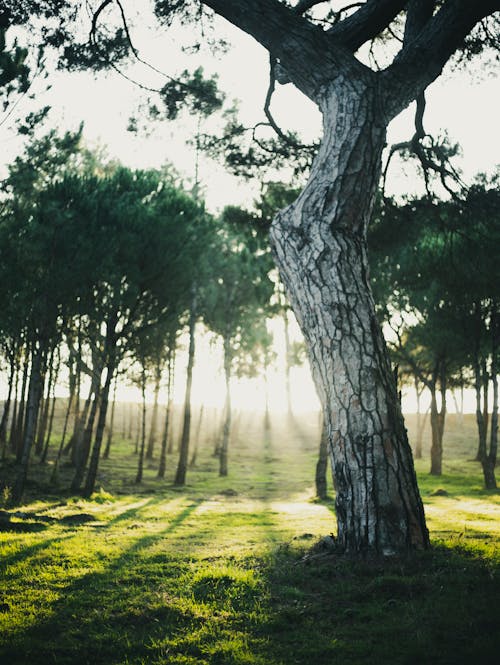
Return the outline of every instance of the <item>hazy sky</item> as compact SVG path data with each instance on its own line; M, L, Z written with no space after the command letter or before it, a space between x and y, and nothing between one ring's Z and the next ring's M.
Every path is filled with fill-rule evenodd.
M194 177L193 147L186 146L185 141L195 130L195 121L186 116L181 122L157 124L150 137L136 136L126 131L129 117L135 112L144 93L116 72L95 77L89 74L58 74L50 78L53 85L51 92L38 96L38 106L49 103L53 106L51 122L60 127L76 128L82 119L85 123L85 138L92 143L98 142L107 147L110 155L131 166L159 166L166 161L171 161L186 178ZM458 141L464 150L460 164L466 179L470 180L478 171L491 171L500 161L500 135L498 131L498 115L500 108L499 82L481 66L474 65L473 70L447 73L428 89L428 105L425 121L426 130L434 136L447 130L452 141ZM207 74L218 73L221 87L229 99L240 100L240 114L243 122L250 124L260 119L268 81L268 54L254 40L221 20L217 20L215 34L229 40L233 47L228 54L217 59L204 52L199 57L189 57L181 52L181 45L190 36L189 32L162 30L155 34L146 30L146 19L141 16L132 28L133 39L143 58L162 71L174 74L186 67L203 66ZM283 127L296 129L309 141L320 132L320 117L315 107L291 85L277 87L272 107L276 118ZM249 204L258 191L258 183L251 185L237 181L212 162L202 161L200 171L209 207L214 210L228 203ZM410 109L396 119L389 128L389 143L408 139L412 132L412 115ZM398 193L413 189L417 184L413 172L406 178L400 164L391 169L390 189ZM146 85L161 86L166 80L146 67L136 66L127 73ZM18 141L2 126L0 134L5 162L12 159L18 149ZM132 15L145 4L140 1L126 3ZM24 109L20 103L19 114Z

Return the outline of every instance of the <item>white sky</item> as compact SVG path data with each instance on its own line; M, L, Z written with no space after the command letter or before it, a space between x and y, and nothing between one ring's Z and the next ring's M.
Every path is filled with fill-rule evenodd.
M157 167L169 160L184 178L192 179L194 175L193 148L184 144L195 126L194 121L186 117L182 123L162 123L157 126L150 137L136 136L126 131L129 117L135 113L142 94L134 85L113 72L106 75L75 74L59 73L51 77L52 89L36 98L37 108L45 104L53 105L50 123L62 129L75 129L83 119L85 125L84 136L89 143L106 146L110 157L115 157L131 167ZM491 172L500 161L500 139L498 124L500 95L498 81L475 64L471 70L445 74L429 88L425 125L428 132L435 135L447 130L452 141L458 141L464 151L460 163L466 180L470 181L478 171ZM268 54L252 39L218 19L217 34L229 40L233 47L227 55L216 60L204 52L200 58L189 59L180 52L181 33L150 35L139 22L132 31L133 39L143 58L158 68L173 74L187 67L194 68L202 63L207 74L218 73L221 87L229 99L240 99L241 119L251 124L260 118L268 82ZM260 183L249 184L239 181L225 173L221 167L207 160L201 160L200 176L209 208L214 211L228 204L250 205L258 194ZM298 130L305 139L311 140L319 133L320 123L319 113L306 98L289 85L278 87L272 106L277 121L284 127ZM11 121L0 126L0 142L2 149L0 172L4 172L5 166L19 151L19 140L9 128ZM398 194L420 187L411 172L406 177L403 168L395 162L392 171L388 190ZM410 109L396 119L389 128L388 143L406 140L412 135L412 117ZM296 385L307 388L308 400L300 399L305 408L314 407L317 402L309 377L296 372ZM143 67L136 67L132 73L135 78L149 85L162 85L165 80ZM283 376L277 373L270 377L273 394L282 396L275 399L275 407L284 408ZM211 372L199 365L197 391L206 391ZM245 401L251 391L262 396L258 388L247 386L247 392L236 398ZM143 2L127 3L131 10L140 10ZM21 102L18 108L18 119L28 110Z

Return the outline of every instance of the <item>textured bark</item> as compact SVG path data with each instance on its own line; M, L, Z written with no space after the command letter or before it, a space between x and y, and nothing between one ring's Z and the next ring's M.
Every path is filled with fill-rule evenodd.
M197 300L195 287L193 287L192 300L190 311L189 328L189 342L188 359L184 408L183 426L180 444L179 457L174 483L177 487L185 485L188 462L190 436L191 416L191 403L192 375L194 362L195 348L195 329L197 314Z
M428 534L396 388L385 344L376 317L369 283L366 250L366 233L379 178L381 153L385 143L385 122L380 116L376 89L359 79L355 82L339 76L331 86L324 89L318 100L324 118L324 137L307 186L297 200L276 217L271 232L274 254L291 303L307 343L313 376L324 409L335 482L339 546L350 552L370 552L386 555L429 546Z

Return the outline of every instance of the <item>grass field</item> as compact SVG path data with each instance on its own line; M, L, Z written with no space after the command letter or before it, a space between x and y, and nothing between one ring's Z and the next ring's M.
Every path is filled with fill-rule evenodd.
M428 476L428 455L416 464L434 549L408 560L358 562L332 556L303 559L320 537L334 530L333 500L318 503L314 498L313 478L318 436L317 417L312 415L293 424L276 419L269 437L264 434L259 417L242 416L230 455L230 476L219 479L210 441L203 435L196 468L189 470L187 486L181 490L171 487L174 459L166 482L157 480L154 468L147 468L143 485L133 485L137 460L130 442L117 442L102 467L99 482L103 489L89 501L49 491L45 485L51 466L32 472L27 503L0 526L0 664L5 665L119 665L172 665L407 664L423 665L490 664L500 661L500 586L499 582L500 494L483 490L479 465L470 461L475 451L475 432L472 416L461 423L449 417L443 477ZM62 469L61 486L67 486L70 470Z

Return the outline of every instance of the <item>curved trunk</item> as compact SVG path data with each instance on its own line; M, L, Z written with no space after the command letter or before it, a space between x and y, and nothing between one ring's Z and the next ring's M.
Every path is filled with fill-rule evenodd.
M337 537L340 548L354 553L367 552L388 555L429 546L428 534L396 388L385 343L376 316L368 276L366 234L379 179L381 155L385 142L385 124L378 119L376 92L370 87L352 83L339 76L319 101L324 116L324 138L312 169L310 181L296 202L277 215L271 231L274 254L291 303L307 344L313 376L324 410L336 488Z

